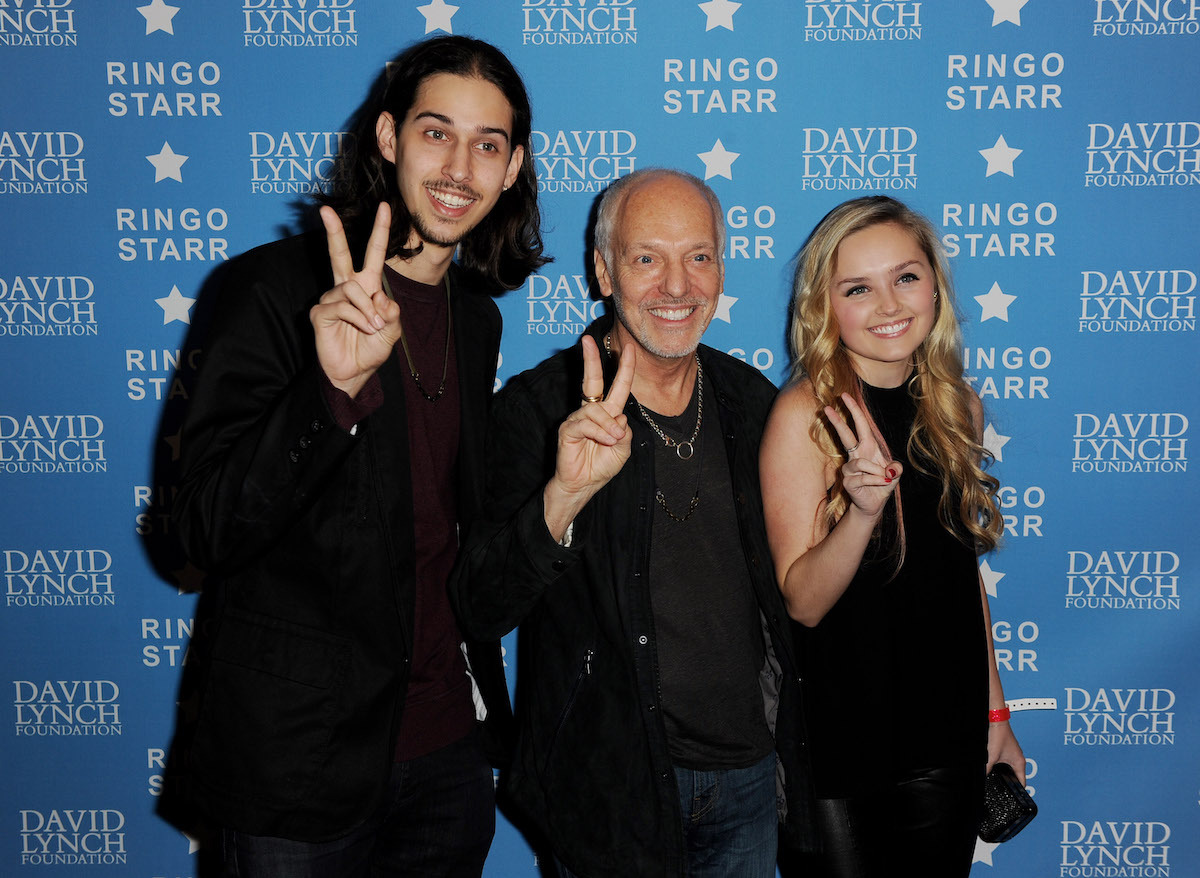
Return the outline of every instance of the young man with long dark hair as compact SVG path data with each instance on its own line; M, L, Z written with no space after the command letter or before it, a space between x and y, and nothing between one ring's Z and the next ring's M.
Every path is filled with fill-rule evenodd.
M252 250L229 267L182 436L183 478L175 510L181 538L192 560L210 575L193 652L199 665L195 723L181 727L176 756L187 778L182 788L191 807L221 830L225 874L241 876L480 875L494 829L493 776L485 753L487 739L510 718L498 643L464 643L445 593L460 531L478 514L482 495L484 438L498 355L501 317L489 293L518 286L544 259L530 146L531 110L521 79L504 54L484 42L444 36L417 44L398 56L356 115L319 210L324 229Z

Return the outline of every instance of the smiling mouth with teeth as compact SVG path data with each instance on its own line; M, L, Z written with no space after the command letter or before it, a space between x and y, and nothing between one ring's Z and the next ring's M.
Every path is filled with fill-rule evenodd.
M658 318L668 320L680 321L684 320L694 312L696 306L690 306L683 308L655 308L649 309L649 313Z
M450 209L459 209L467 206L477 200L478 196L471 194L463 193L441 189L434 189L427 186L427 191L434 200Z
M901 321L874 327L870 327L869 330L872 334L881 335L891 335L899 332L907 328L912 323L911 319Z

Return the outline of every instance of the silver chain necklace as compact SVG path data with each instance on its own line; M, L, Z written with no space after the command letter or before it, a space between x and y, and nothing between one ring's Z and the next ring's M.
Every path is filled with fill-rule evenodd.
M657 435L662 439L667 447L674 448L678 458L685 461L691 459L695 452L695 445L701 429L703 408L703 375L701 363L698 353L694 354L697 370L696 392L698 405L696 422L693 432L689 438L680 442L669 437L653 419L639 401L634 400L643 418ZM606 354L611 355L610 335L606 334L604 340Z

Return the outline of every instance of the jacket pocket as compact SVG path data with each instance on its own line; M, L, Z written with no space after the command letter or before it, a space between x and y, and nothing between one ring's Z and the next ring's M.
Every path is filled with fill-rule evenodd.
M594 650L588 647L583 654L577 675L570 688L562 709L559 713L546 753L547 763L554 758L560 735L572 713L576 701L587 680L591 675Z
M237 797L271 805L289 805L304 797L322 777L339 709L339 698L350 662L351 646L347 639L271 617L228 610L221 621L212 652L193 756L200 783Z

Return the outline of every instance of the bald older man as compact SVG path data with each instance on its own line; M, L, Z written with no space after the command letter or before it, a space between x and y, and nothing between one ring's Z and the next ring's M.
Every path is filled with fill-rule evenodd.
M675 170L645 169L621 179L608 188L597 215L595 261L599 290L612 307L574 346L511 380L494 402L486 520L472 529L452 587L463 624L474 637L498 637L520 624L519 746L507 784L513 800L545 834L564 876L774 876L778 823L807 824L809 788L797 683L786 620L767 548L757 472L759 440L776 388L748 365L700 344L723 290L724 224L718 198L702 181Z

